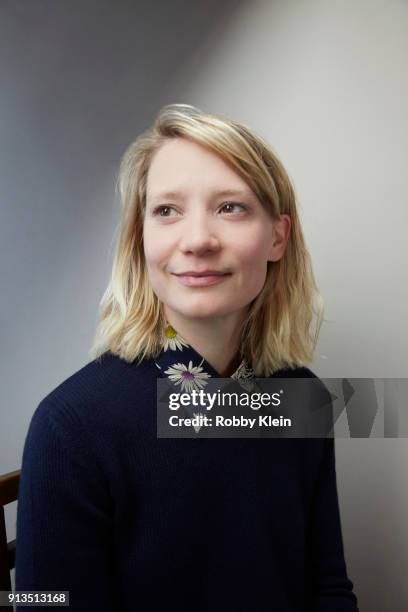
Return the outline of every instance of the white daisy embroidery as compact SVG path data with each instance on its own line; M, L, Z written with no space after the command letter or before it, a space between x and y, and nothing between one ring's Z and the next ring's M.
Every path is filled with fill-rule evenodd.
M188 347L189 345L175 329L169 324L165 328L163 335L163 347L164 351L171 350L182 350L183 346Z
M252 369L247 363L244 359L236 370L231 376L231 378L238 380L244 379L248 380L249 379L254 378L254 373Z
M239 382L241 386L242 386L249 391L257 390L258 388L254 380L255 376L253 369L247 363L244 358L237 370L230 376Z
M203 368L199 366L194 366L190 359L188 367L182 363L176 363L166 370L165 372L175 385L181 385L182 390L188 392L202 388L207 384L206 379L211 378L211 375L203 371Z

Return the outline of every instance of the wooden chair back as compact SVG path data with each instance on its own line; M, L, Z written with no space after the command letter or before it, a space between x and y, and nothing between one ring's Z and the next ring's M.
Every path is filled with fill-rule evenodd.
M15 470L15 471L0 475L0 591L11 591L11 579L10 572L15 566L15 559L16 539L8 542L7 537L5 521L4 506L18 499L18 488L21 470ZM12 606L2 606L2 609L14 610Z

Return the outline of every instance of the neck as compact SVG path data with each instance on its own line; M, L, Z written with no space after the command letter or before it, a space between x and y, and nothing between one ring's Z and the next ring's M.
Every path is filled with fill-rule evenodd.
M229 377L239 365L240 361L239 354L241 331L247 312L243 310L216 317L190 318L182 316L173 311L169 312L164 305L164 313L167 320L184 339L218 372L221 377Z

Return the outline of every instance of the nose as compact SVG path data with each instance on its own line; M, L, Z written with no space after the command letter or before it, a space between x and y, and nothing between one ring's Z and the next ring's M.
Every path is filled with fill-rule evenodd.
M214 223L215 219L209 218L209 213L197 211L190 214L183 225L182 232L182 236L179 245L181 250L186 253L202 254L208 251L215 251L219 249L220 243Z

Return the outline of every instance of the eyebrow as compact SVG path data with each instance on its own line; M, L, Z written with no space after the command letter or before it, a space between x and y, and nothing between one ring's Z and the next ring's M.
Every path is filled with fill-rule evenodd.
M222 190L217 190L213 192L213 195L218 196L235 196L254 197L253 191L238 189L224 189ZM155 194L149 197L154 200L164 198L174 198L183 197L185 193L175 190L177 191L166 191Z

